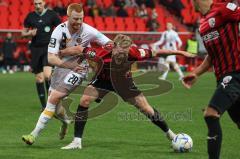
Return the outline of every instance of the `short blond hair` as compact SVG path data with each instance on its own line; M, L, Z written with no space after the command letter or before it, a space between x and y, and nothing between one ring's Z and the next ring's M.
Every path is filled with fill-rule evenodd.
M114 41L115 45L117 45L121 47L125 47L123 48L127 47L130 47L133 43L132 39L128 36L127 35L119 34L117 35L116 36L113 41Z
M82 4L76 3L72 3L68 6L67 11L67 15L70 16L73 10L74 11L75 11L79 13L83 12L83 9Z

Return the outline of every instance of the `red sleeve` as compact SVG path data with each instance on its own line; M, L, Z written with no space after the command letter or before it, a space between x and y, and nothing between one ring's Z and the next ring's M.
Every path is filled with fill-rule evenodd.
M134 61L141 61L152 57L152 51L150 49L146 49L138 48L133 46L130 48L129 55L129 60Z
M222 9L221 10L223 19L227 21L240 22L240 6L239 8L236 4L232 3L227 3L225 4L224 4Z

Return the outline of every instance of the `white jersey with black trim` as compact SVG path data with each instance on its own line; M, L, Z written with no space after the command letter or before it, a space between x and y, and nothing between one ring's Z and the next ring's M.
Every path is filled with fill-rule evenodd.
M177 32L173 30L166 30L168 31L164 31L159 41L155 42L154 45L155 47L163 44L164 42L163 49L173 50L177 50L177 43L179 48L180 47L182 46L182 42L180 38L179 37Z
M60 49L63 49L67 47L75 46L80 45L84 47L88 47L90 46L90 42L96 42L100 45L105 45L108 41L109 43L110 39L96 29L85 23L83 23L79 31L71 35L68 28L68 21L67 21L63 23L62 23L55 28L51 36L51 38L48 47L48 51L49 53L58 54ZM66 57L62 60L67 60L72 57Z

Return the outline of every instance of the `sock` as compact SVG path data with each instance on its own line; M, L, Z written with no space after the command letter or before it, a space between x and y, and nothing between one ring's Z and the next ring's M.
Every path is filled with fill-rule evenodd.
M40 101L43 109L44 108L46 107L46 101L45 92L44 83L36 83L37 91Z
M88 115L88 108L83 107L80 105L79 104L75 118L74 132L74 136L78 138L82 138L83 133L85 125L87 121Z
M209 159L219 159L220 155L221 146L222 138L222 132L219 120L219 118L215 117L205 117L205 121L207 125L208 129L208 136L207 140L208 150Z
M178 73L180 78L183 78L184 77L183 73L180 68L178 64L176 63L174 67L177 73Z
M167 77L168 73L170 69L170 67L168 63L166 65L168 68L166 72L164 72L164 74L160 77L165 80Z
M76 143L81 143L81 138L77 137L74 137L73 142Z
M48 122L53 116L55 112L56 108L56 105L50 104L52 103L47 103L47 105L43 112L41 114L39 118L35 128L31 133L31 135L34 135L32 136L37 137L40 133L45 127Z
M47 91L47 94L50 86L50 80L45 80L46 93Z
M157 110L153 108L154 110L154 115L147 115L148 118L156 125L160 128L166 133L169 131L168 125L167 124L163 118L162 118L160 114Z

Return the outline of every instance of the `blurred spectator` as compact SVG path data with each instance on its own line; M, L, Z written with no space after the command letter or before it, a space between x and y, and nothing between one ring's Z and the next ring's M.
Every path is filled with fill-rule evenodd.
M30 61L30 56L31 54L29 48L25 47L18 47L15 53L15 58L17 59L17 63L18 67L21 71L29 71L30 69L30 65L29 67Z
M89 8L90 8L96 5L96 0L87 0L87 3L86 3Z
M184 7L184 6L181 1L182 0L159 0L159 4L160 3L164 5L172 12L178 16L181 16L181 11Z
M16 44L12 37L12 33L8 32L10 33L7 33L7 36L3 43L2 49L4 58L4 64L5 70L3 70L3 73L6 73L8 71L11 75L13 72L13 66L15 65L14 54L14 53L16 49Z
M4 63L3 58L2 48L0 48L0 71L2 71L3 67L3 61Z
M136 2L138 6L140 6L145 3L145 0L137 0Z
M96 4L90 8L89 12L89 16L95 17L103 15L102 14L101 8L99 8Z
M141 4L141 6L137 9L136 14L136 16L142 18L147 19L148 17L148 13L146 7L146 5L145 4Z
M138 5L135 0L125 0L126 6L127 7L133 8L137 8L138 6Z
M158 17L155 16L151 16L148 20L146 24L146 26L148 29L148 31L152 31L155 32L159 30L157 29L161 26L160 25L156 18Z
M63 5L62 1L57 1L57 3L55 7L52 9L60 16L65 16L66 14L66 9Z
M117 16L122 17L128 17L128 14L124 7L120 7L117 11Z
M151 8L155 8L155 4L153 0L145 0L145 2L146 6Z
M107 8L105 10L104 15L107 16L111 16L115 17L116 16L116 12L115 8L113 4L112 4Z
M119 7L120 7L124 8L126 4L125 0L115 0L114 5L114 6Z

